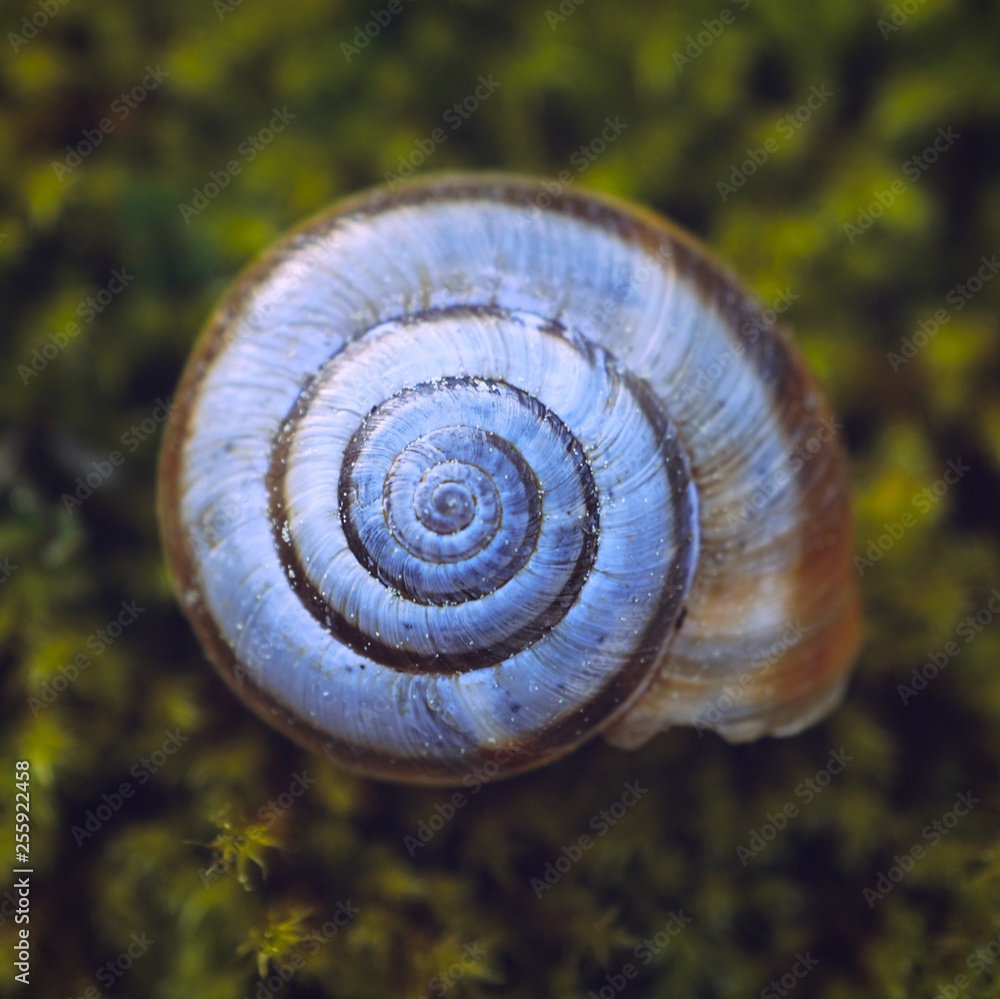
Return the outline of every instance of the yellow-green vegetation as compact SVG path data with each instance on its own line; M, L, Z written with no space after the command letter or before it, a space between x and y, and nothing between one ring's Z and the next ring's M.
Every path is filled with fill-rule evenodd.
M1000 7L975 0L662 2L423 0L273 4L235 0L30 0L0 3L0 278L3 306L0 382L0 629L4 714L0 777L0 869L14 868L15 760L31 761L31 986L13 981L17 891L0 898L0 995L229 999L247 996L537 996L541 997L996 996L1000 987L1000 538L1000 280L993 281L1000 244ZM868 619L866 647L843 708L800 738L734 747L692 731L673 731L632 755L596 743L541 773L446 793L358 780L299 750L242 709L206 663L175 603L160 553L154 507L154 467L164 411L193 340L225 284L277 235L341 195L405 175L452 168L512 170L623 196L659 209L702 236L793 329L840 411L857 487L857 555ZM574 861L576 846L630 783L649 791Z

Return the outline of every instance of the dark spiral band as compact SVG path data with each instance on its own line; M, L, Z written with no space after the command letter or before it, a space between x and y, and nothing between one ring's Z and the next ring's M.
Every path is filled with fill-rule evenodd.
M404 390L371 413L348 446L340 484L340 512L351 549L376 577L417 603L442 604L474 599L495 591L521 569L538 543L542 509L537 478L513 443L473 422L495 415L480 403L484 390L509 412L522 413L522 420L542 428L545 415L538 404L511 386L450 378ZM456 407L468 412L473 425L440 426L407 443L423 409L433 409L440 393L447 393ZM547 424L568 448L575 444L566 427L554 417ZM583 462L579 492L593 496L593 483Z
M547 322L494 310L447 310L409 318L405 336L424 365L396 358L397 323L374 329L328 361L297 400L273 449L268 479L273 543L300 603L338 644L370 664L416 676L475 675L496 667L509 671L522 654L567 656L563 639L548 647L573 610L573 655L592 664L642 661L656 653L673 610L657 621L657 609L673 607L690 570L691 535L676 533L689 519L691 498L669 424L642 383L618 374L610 356ZM597 588L580 604L593 579L633 598L609 620ZM645 450L622 453L620 436L639 437ZM645 513L641 524L625 509L626 498ZM687 554L664 563L662 553L679 549Z
M250 496L245 514L206 546L197 563L207 605L234 657L251 666L252 689L323 740L334 756L386 774L409 770L432 780L454 777L492 747L516 747L517 769L572 748L638 697L669 640L692 577L697 546L697 503L685 454L655 392L594 340L557 310L538 312L527 272L520 302L456 304L461 282L437 304L418 271L395 276L409 292L374 312L357 288L368 280L347 257L331 271L318 264L313 284L275 274L275 295L321 292L293 313L277 309L275 335L232 341L227 372L208 375L199 436L188 448L190 486L183 516L195 525L208 522L234 495ZM248 382L263 386L252 405L237 390ZM367 219L364 237L382 241L377 220ZM349 270L351 281L322 283Z
M184 608L221 674L255 711L294 739L363 774L451 784L502 752L504 777L562 755L599 731L618 746L634 746L671 724L698 724L736 740L795 732L827 711L841 695L859 635L848 483L843 451L834 440L796 469L788 460L803 440L820 439L830 410L800 359L730 276L666 220L581 192L550 195L537 182L501 176L453 176L365 194L339 204L277 246L234 285L188 363L165 436L158 489L165 545ZM808 635L773 662L791 620L802 619ZM742 695L732 711L719 709L720 694L739 684ZM772 662L744 689L748 663Z
M324 592L307 567L313 560L293 541L297 533L284 512L291 487L287 480L297 434L326 396L319 386L305 394L276 449L272 464L273 494L280 499L274 515L275 542L289 566L289 578L315 616L338 639L378 663L413 672L459 672L498 664L535 643L557 625L576 600L593 566L600 532L597 489L583 448L560 418L527 393L499 379L448 376L401 389L371 410L334 460L339 463L337 508L347 548L381 588L376 592L387 608L387 623L358 627L350 602L357 593L357 578ZM514 581L514 592L488 604L473 605ZM318 454L310 445L310 474L316 473ZM529 449L530 462L512 441L520 441Z

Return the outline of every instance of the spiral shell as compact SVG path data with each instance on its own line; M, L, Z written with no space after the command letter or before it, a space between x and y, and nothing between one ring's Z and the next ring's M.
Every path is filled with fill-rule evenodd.
M178 390L161 457L160 502L165 546L183 606L215 666L250 707L296 740L357 771L384 778L449 784L501 752L506 776L561 756L597 732L630 748L673 724L708 726L732 741L796 732L830 710L841 696L858 641L859 615L850 566L851 525L844 457L827 405L796 354L729 276L686 236L659 218L589 194L552 197L531 180L456 176L360 196L336 207L281 243L236 284L200 340Z

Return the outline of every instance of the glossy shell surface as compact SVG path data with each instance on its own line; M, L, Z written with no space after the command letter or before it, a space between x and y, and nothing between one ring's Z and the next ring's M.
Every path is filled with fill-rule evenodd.
M561 756L596 733L630 748L670 725L704 725L735 741L798 731L827 712L840 699L857 642L859 615L850 564L851 526L845 462L836 422L798 355L727 273L688 237L657 216L588 194L552 197L531 180L456 176L363 195L336 206L275 247L234 285L194 351L178 391L161 458L160 507L166 549L184 609L215 666L250 707L298 741L361 773L393 779L451 784L489 758L502 759L506 776Z

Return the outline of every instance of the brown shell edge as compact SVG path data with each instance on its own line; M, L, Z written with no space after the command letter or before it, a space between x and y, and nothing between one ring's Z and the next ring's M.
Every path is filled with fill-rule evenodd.
M537 756L537 747L497 746L481 751L462 774L429 773L414 764L405 766L363 753L293 716L270 695L238 676L242 669L200 600L194 564L179 521L181 456L198 384L220 351L222 335L250 297L253 284L264 280L291 253L303 235L329 231L343 219L364 217L398 205L419 204L431 198L474 199L489 191L506 203L530 204L530 198L543 190L538 179L495 173L440 175L407 183L398 193L376 188L346 198L295 228L244 270L222 298L197 341L176 389L158 464L157 508L167 565L182 606L206 654L234 694L261 719L305 747L362 776L440 786L453 786L491 760L499 763L499 777L507 777L546 765L593 736L591 731L556 754ZM668 248L679 273L692 282L704 302L717 308L734 330L751 321L768 332L758 343L775 337L785 348L806 385L816 385L780 329L766 324L731 272L692 236L650 210L638 208L607 195L587 191L555 194L545 211L559 211L614 233L654 254ZM843 646L857 649L860 615L855 594L853 625L846 628ZM608 730L645 691L641 687L603 724Z

